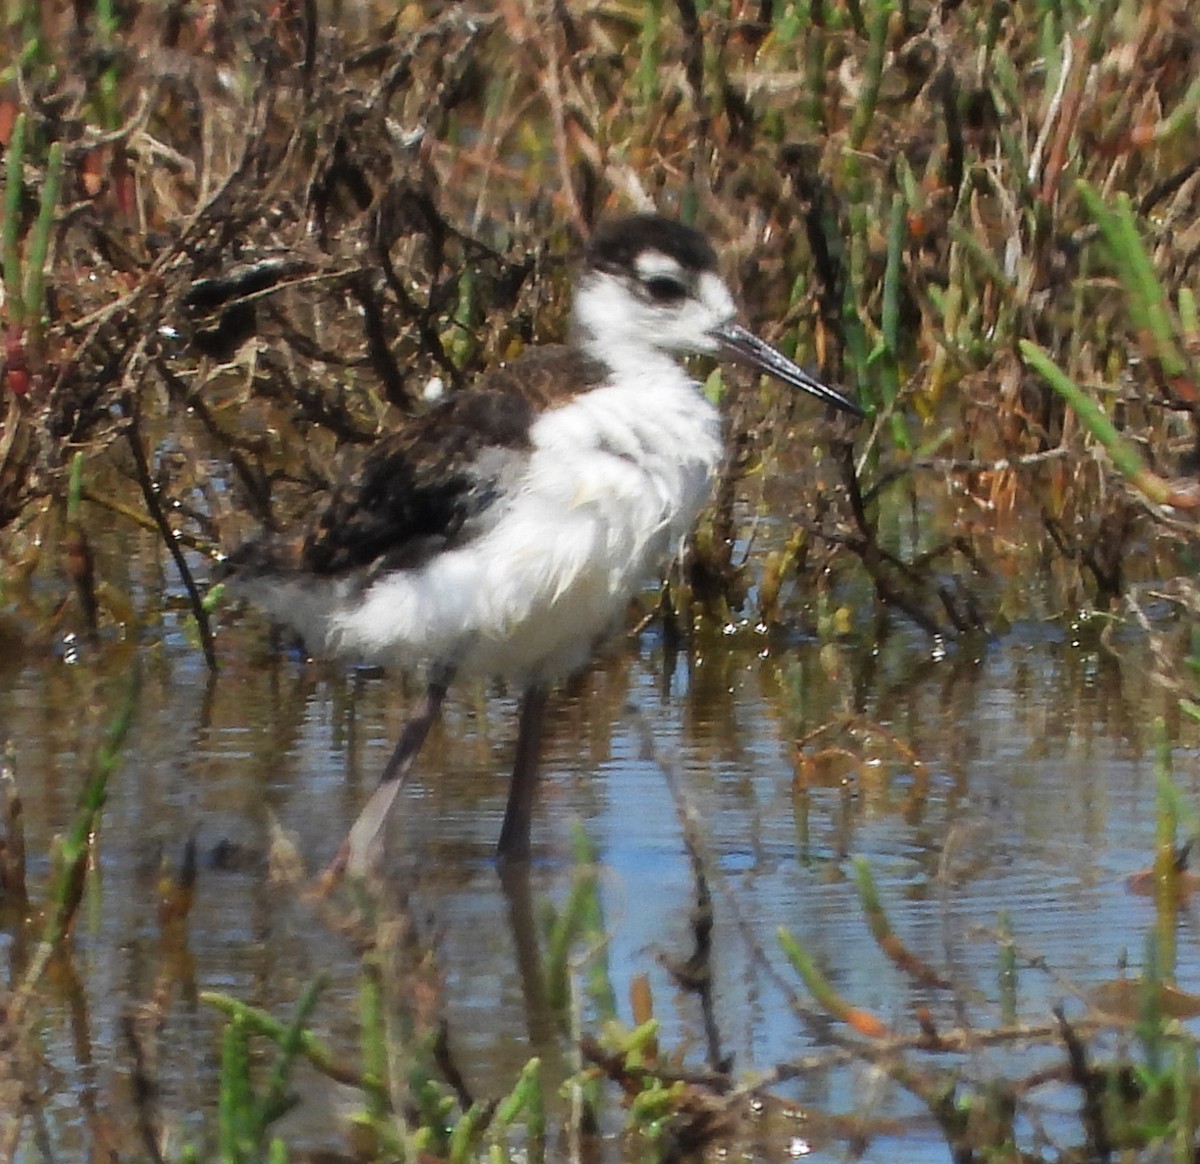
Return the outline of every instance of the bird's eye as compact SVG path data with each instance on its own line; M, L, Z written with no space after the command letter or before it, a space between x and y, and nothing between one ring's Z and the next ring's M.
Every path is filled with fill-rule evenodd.
M644 286L650 298L655 302L662 305L672 305L680 303L688 296L688 290L685 284L673 277L665 275L655 275L644 280Z

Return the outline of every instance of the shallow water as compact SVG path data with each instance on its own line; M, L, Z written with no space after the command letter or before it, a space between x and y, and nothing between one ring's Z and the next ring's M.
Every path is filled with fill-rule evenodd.
M940 1029L998 1024L996 921L1007 910L1022 955L1042 957L1055 974L1022 970L1019 1018L1040 1023L1075 991L1114 977L1123 953L1138 964L1154 907L1126 889L1125 876L1151 863L1156 819L1151 723L1172 701L1147 680L1149 661L1137 643L1123 644L1121 662L1050 627L1029 625L998 641L934 652L922 637L897 635L878 647L774 642L745 629L669 657L653 633L616 651L552 704L528 893L505 891L493 865L515 732L514 701L480 686L455 691L395 812L388 843L389 878L410 891L414 917L437 953L452 1052L476 1095L503 1095L533 1050L564 1073L571 1054L519 969L536 937L521 912L564 901L573 877L572 830L580 824L599 856L611 979L626 1023L631 978L648 975L665 1050L705 1067L706 1037L697 997L679 991L663 964L688 957L695 890L669 771L698 819L716 907L714 992L717 1047L742 1078L801 1058L827 1043L820 1028L795 1016L787 994L806 995L775 941L780 925L800 937L844 996L900 1032L916 1032L915 1005L926 1005ZM269 882L270 813L294 836L310 875L327 863L371 788L415 693L393 676L308 663L295 652L271 652L261 622L228 615L219 640L223 669L212 681L179 623L148 629L137 722L105 808L98 873L76 929L81 991L65 982L41 1034L48 1065L46 1136L68 1158L96 1135L81 1109L118 1113L129 1103L129 1049L122 1022L154 998L161 1011L158 1110L176 1145L210 1125L221 1023L194 992L219 989L284 1016L317 972L333 977L316 1017L337 1045L353 1046L357 957L295 894ZM0 721L11 740L35 887L45 882L53 836L68 826L85 765L133 662L133 651L112 643L76 653L60 642L10 655L0 680ZM809 1074L773 1090L814 1115L812 1121L766 1125L736 1150L754 1159L806 1153L842 1159L846 1144L819 1117L855 1113L868 1121L865 1159L948 1159L943 1141L916 1101L861 1066ZM870 938L854 888L851 857L869 861L893 927L914 952L955 983L954 992L914 986ZM183 965L164 966L155 911L161 862L176 863L193 835L201 861ZM339 1146L351 1093L308 1081L303 1105L282 1127L299 1143ZM1047 1056L996 1048L956 1060L970 1078L1024 1074ZM1175 743L1176 779L1189 798L1197 795L1194 730ZM844 749L844 757L798 764L794 741L824 724L836 725L809 746ZM1194 927L1180 934L1180 985L1197 981ZM1075 1102L1046 1094L1047 1110Z

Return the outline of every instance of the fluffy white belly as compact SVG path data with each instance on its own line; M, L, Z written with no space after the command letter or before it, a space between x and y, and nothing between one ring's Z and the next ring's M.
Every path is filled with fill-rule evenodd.
M632 595L654 570L679 547L705 501L721 452L717 412L677 368L678 382L664 387L660 373L651 384L597 388L546 414L532 426L533 451L524 469L508 484L495 525L469 543L438 555L420 568L385 574L364 589L339 581L333 602L310 603L296 593L285 616L305 634L312 647L409 668L435 663L453 663L461 674L498 676L521 682L554 680L580 667L621 617Z

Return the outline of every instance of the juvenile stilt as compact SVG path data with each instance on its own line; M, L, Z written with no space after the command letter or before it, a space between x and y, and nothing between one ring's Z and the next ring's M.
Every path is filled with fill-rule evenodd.
M349 868L360 872L370 862L386 816L441 705L450 675L502 678L524 689L518 747L499 852L507 863L528 858L540 736L548 689L585 665L598 643L620 623L630 599L689 534L723 456L719 413L680 364L681 356L700 353L744 362L849 414L862 415L856 403L815 379L736 322L736 305L717 272L717 254L698 231L655 215L637 215L603 224L594 234L574 290L572 342L536 348L439 401L377 444L354 480L338 490L304 536L271 536L243 547L230 558L231 581L270 614L301 632L311 650L414 668L431 667L436 678L393 753L381 783L347 838Z

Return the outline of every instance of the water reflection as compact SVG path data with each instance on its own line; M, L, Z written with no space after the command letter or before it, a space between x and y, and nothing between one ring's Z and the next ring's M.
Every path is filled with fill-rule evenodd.
M652 636L591 669L551 707L531 877L503 883L492 866L515 737L515 702L483 687L455 691L390 825L388 875L437 957L452 1051L475 1095L503 1093L533 1048L566 1072L571 1053L546 1005L538 917L542 901L563 902L571 884L571 826L580 821L600 854L611 974L626 1018L632 976L648 974L665 1048L687 1050L689 1063L730 1056L740 1073L798 1059L820 1041L821 1031L792 1011L788 994L802 991L774 942L781 924L804 939L837 989L899 1030L914 1030L913 1006L927 1005L940 1025L995 1022L997 914L1009 911L1020 948L1058 974L1022 973L1021 1016L1038 1021L1073 988L1111 978L1122 950L1138 957L1153 906L1125 891L1123 877L1150 861L1155 816L1148 725L1172 703L1144 680L1147 661L1128 643L1123 662L1036 628L1020 628L999 644L968 644L935 662L925 641L894 634L876 649L767 641L748 632L698 643L693 657L670 657ZM79 992L61 985L62 1021L47 1023L47 1053L56 1073L45 1126L64 1152L81 1137L77 1095L101 1109L128 1102L129 1024L153 1009L156 1077L170 1081L159 1107L193 1132L214 1092L218 1017L196 1003L198 989L219 989L283 1015L316 972L334 977L317 1019L338 1046L354 1047L357 960L351 945L294 892L270 883L268 858L274 820L292 837L310 874L326 864L369 792L417 692L393 676L323 667L272 649L260 624L246 620L222 631L223 672L212 682L183 634L168 633L143 654L144 680L137 725L105 811L97 889L78 925ZM69 824L82 778L133 656L109 643L71 667L48 651L9 655L0 674L0 715L13 746L34 878L40 892L54 836ZM701 827L715 901L713 1013L708 1029L698 999L668 972L693 952L696 889L665 767L674 772ZM957 984L957 998L913 987L869 938L852 883L851 855L868 858L894 926L913 951ZM184 960L165 974L157 913L161 868L176 863L194 836L200 865ZM808 1075L782 1089L794 1100L830 1112L861 1111L870 1084L854 1072ZM329 1143L347 1095L313 1083L294 1126L314 1143ZM929 1159L938 1137L910 1128L887 1144L888 1159ZM1176 723L1178 781L1195 796L1195 729ZM873 1114L909 1119L918 1105L887 1087ZM1196 951L1185 933L1179 981L1195 981ZM9 929L9 959L21 956Z

